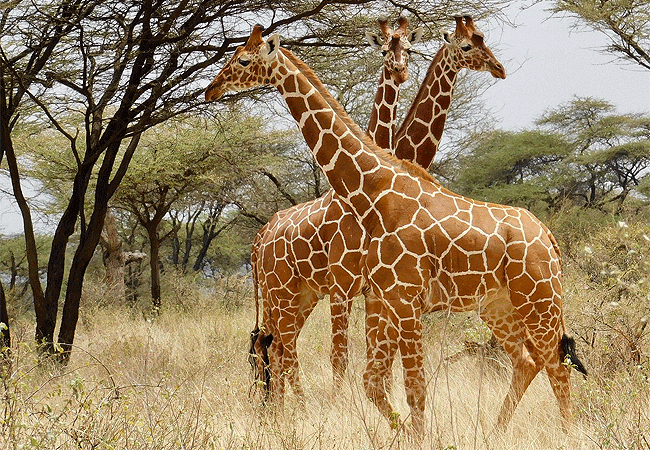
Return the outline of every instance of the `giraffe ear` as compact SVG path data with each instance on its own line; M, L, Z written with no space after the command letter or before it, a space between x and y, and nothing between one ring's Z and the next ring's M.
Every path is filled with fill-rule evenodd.
M422 27L418 27L418 28L410 32L408 36L408 41L409 41L411 45L413 45L417 43L421 40L424 31Z
M449 45L453 45L454 43L450 32L445 30L441 32L441 36L445 44Z
M268 61L274 58L280 46L280 39L278 34L272 34L267 40L261 51L261 56Z
M375 49L381 49L382 47L382 43L380 38L377 34L372 32L366 31L365 34L366 39L370 45L371 46Z

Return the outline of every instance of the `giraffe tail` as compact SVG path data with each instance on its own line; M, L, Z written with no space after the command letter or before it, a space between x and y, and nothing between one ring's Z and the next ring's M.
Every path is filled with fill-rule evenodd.
M567 335L562 333L560 344L560 353L562 361L567 361L567 363L585 376L587 376L588 372L582 362L578 358L575 349L575 340ZM562 265L562 257L559 245L551 231L547 229L547 232L558 258L560 266ZM564 321L562 315L562 326L564 330Z
M560 352L563 360L572 367L585 376L587 376L587 371L582 362L578 358L575 351L575 340L563 333L560 344Z

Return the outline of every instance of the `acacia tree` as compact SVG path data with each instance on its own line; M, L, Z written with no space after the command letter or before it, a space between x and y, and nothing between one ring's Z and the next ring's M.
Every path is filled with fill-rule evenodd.
M555 202L554 189L557 183L553 175L558 169L558 163L570 153L569 145L559 136L548 132L532 131L514 132L497 130L490 133L477 135L470 151L459 159L458 164L459 168L457 176L453 182L454 188L466 195L474 198L501 203L525 206L531 209L541 199L553 208Z
M626 60L637 64L650 71L650 1L646 0L556 0L552 8L553 12L569 12L583 24L606 35L611 43L603 50Z
M7 156L15 197L23 216L31 285L36 309L36 339L46 351L54 352L54 335L59 299L65 284L64 303L58 342L64 350L60 360L66 362L74 340L83 280L89 262L99 241L109 201L121 183L144 131L182 112L196 109L203 102L202 91L214 70L206 71L247 38L252 18L267 25L267 33L280 32L286 35L285 45L311 50L327 46L351 61L359 54L359 25L372 26L378 10L404 8L396 2L368 1L265 2L246 0L141 1L89 0L66 1L18 0L4 5L0 22L0 136L3 154ZM54 233L48 260L45 290L41 288L29 205L20 188L21 176L11 142L12 128L20 121L39 121L52 127L67 139L67 151L75 161L71 192ZM421 21L463 8L463 2L433 6L430 2L420 2L411 13ZM80 235L70 264L65 263L69 241L76 229ZM481 2L485 11L507 1ZM62 114L76 117L71 125L60 122ZM66 284L64 268L69 265Z
M650 117L639 114L616 114L614 106L606 101L590 98L576 97L571 101L545 113L536 123L543 128L554 132L564 137L570 146L572 152L563 161L565 169L560 185L562 194L589 207L602 208L605 204L614 202L619 210L631 191L638 186L650 167Z
M42 14L24 15L26 6L18 1L4 8L0 20L0 33L2 37L0 51L0 163L6 154L14 195L23 217L26 253L29 261L29 277L34 299L37 320L36 341L46 340L47 329L51 326L53 330L56 313L47 308L44 293L40 284L35 239L30 210L21 188L19 172L11 134L21 112L25 113L24 98L30 95L30 87L35 83L52 57L54 50L60 43L74 28L76 23L88 14L92 9L92 2L74 1L42 9ZM23 32L26 17L30 17L30 25L35 30L26 37ZM4 294L1 299L3 304L2 309L6 308Z
M145 133L141 141L139 150L115 197L115 204L135 216L147 234L149 242L149 255L151 274L151 292L153 307L157 309L161 307L160 272L160 245L166 239L177 234L180 223L171 221L172 227L162 227L164 223L169 222L169 213L181 200L188 205L188 199L201 195L205 198L211 193L217 196L211 205L219 204L217 210L200 221L204 229L203 240L197 259L202 262L209 245L216 235L217 220L224 208L229 202L228 195L238 184L245 184L250 173L257 167L262 166L289 144L286 133L277 131L267 132L261 119L230 112L222 116L219 122L197 119L172 120ZM222 126L221 121L229 123L227 127Z
M618 210L631 192L646 183L650 166L650 117L637 114L616 115L613 105L604 101L590 98L577 98L546 113L537 121L538 129L514 133L501 131L479 136L460 163L459 175L455 181L456 187L463 193L486 200L523 205L530 208L538 202L543 202L545 208L558 209L566 200L577 206L601 209L612 202Z
M194 262L190 267L195 272L203 269L207 254L212 243L215 239L234 224L235 219L225 218L226 209L231 203L232 184L228 183L219 189L188 196L182 203L184 207L177 205L169 212L169 216L172 229L172 253L170 259L172 264L186 271L190 265L190 258L194 257ZM196 251L197 243L200 248Z

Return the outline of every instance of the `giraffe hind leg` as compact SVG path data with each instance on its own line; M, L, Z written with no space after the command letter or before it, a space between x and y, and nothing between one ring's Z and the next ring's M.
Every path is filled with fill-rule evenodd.
M551 365L547 367L547 372L551 386L560 407L562 429L566 433L572 418L570 396L570 376L571 368L574 368L585 376L587 375L587 370L577 356L575 350L575 341L564 333L560 341L559 356L559 364Z
M513 370L510 387L502 404L497 420L496 429L500 432L505 431L519 402L530 384L537 374L544 366L528 337L526 328L522 325L518 315L511 304L507 301L497 301L488 304L481 313L481 317L489 327L512 361Z
M298 294L294 295L284 304L283 313L280 320L282 330L281 335L283 353L280 376L288 381L301 406L304 407L305 403L305 395L300 378L300 368L297 349L297 341L307 318L312 312L318 301L318 297L316 293L308 289L301 289Z
M566 434L572 416L570 398L570 374L571 368L563 364L560 360L558 364L547 365L546 369L552 389L559 405L561 417L561 427Z

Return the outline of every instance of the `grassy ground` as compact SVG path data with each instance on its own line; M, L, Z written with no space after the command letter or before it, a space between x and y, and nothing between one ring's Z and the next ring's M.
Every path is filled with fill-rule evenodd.
M299 342L303 380L308 396L305 409L299 408L291 391L283 414L274 414L260 407L254 396L247 357L248 334L255 323L250 286L239 279L206 290L179 279L169 291L167 305L158 317L149 317L135 309L101 303L101 289L86 294L72 359L65 369L38 363L31 343L31 323L18 321L13 327L14 344L12 369L3 374L0 448L22 449L405 449L415 447L404 435L392 431L363 394L362 376L365 360L362 301L356 302L352 319L351 366L341 392L333 393L329 357L329 313L327 301L322 301L308 322ZM575 421L567 435L559 427L559 411L545 374L538 375L519 406L505 435L491 433L512 372L507 362L491 355L465 355L450 361L447 357L460 352L464 340L485 340L488 335L474 314L450 316L432 315L426 318L428 392L426 413L427 433L422 449L535 449L650 448L648 372L642 367L605 374L595 367L586 382L574 371L573 382ZM395 370L394 405L405 418L408 413L399 370ZM578 346L587 363L599 360L593 349ZM568 319L576 315L568 303Z
M352 449L409 449L417 446L389 427L363 393L362 375L365 364L362 301L355 302L351 323L350 366L341 392L333 392L329 359L330 335L328 300L320 302L298 341L302 380L308 396L303 410L290 391L282 414L260 407L247 361L249 334L255 324L251 285L245 278L228 278L212 285L167 273L164 279L164 305L159 315L152 316L146 304L132 308L111 304L100 283L87 282L71 361L65 369L39 361L32 345L34 322L26 308L12 304L12 365L1 373L0 449L231 449L235 450ZM569 333L577 338L578 353L590 372L587 380L573 372L574 422L566 435L559 426L559 410L544 372L537 376L518 407L507 431L501 435L491 432L512 376L509 363L497 352L462 353L464 341L484 343L490 336L475 314L431 314L424 318L427 378L426 436L421 449L650 449L650 305L650 227L645 222L628 225L620 222L573 239L563 258L565 320ZM398 363L394 372L393 405L408 422L408 414Z

